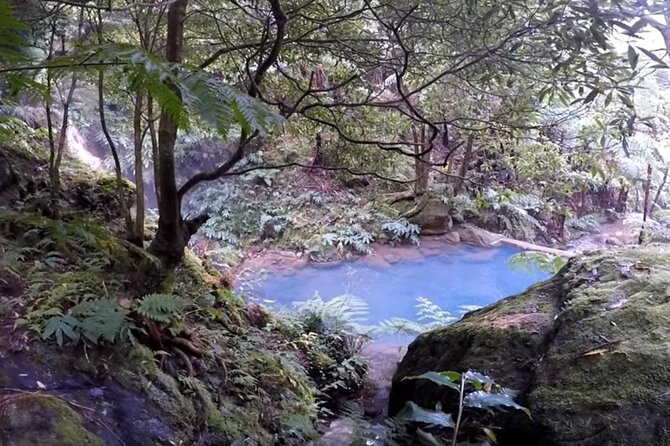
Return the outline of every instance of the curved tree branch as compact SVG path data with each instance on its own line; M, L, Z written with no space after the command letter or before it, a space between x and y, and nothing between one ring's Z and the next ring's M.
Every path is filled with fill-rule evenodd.
M259 66L255 72L250 78L250 83L248 87L248 94L253 97L258 97L259 93L259 87L265 75L271 66L277 61L283 45L287 29L288 18L282 9L280 0L268 0L271 6L276 28L276 33L273 45L269 53ZM250 140L257 136L258 130L249 136L246 132L242 132L237 148L231 157L225 162L212 171L199 173L189 179L181 187L178 192L180 202L187 193L199 184L206 181L211 181L221 177L238 163L244 156L246 148Z

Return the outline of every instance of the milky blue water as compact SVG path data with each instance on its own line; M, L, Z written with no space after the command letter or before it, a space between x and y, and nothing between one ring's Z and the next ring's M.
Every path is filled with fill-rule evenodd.
M423 257L419 259L400 261L385 267L371 265L363 261L346 262L331 266L307 266L288 275L267 271L265 279L255 286L254 295L273 301L275 305L289 307L293 302L306 300L317 293L324 301L347 292L363 298L369 306L368 324L373 324L396 317L416 320L417 297L426 297L455 316L460 316L464 306L485 306L513 294L523 291L529 286L548 277L547 273L532 268L527 271L512 270L507 263L507 258L520 251L513 247L506 246L497 248L460 247L447 249L444 253Z

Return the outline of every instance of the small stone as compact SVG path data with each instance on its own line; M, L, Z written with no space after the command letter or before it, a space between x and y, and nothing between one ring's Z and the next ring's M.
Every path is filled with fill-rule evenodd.
M445 241L450 242L448 243L456 244L460 243L460 236L458 232L454 231L453 232L447 233L444 237Z
M89 390L89 397L92 399L98 399L103 397L104 396L104 392L101 388L97 387L94 387Z

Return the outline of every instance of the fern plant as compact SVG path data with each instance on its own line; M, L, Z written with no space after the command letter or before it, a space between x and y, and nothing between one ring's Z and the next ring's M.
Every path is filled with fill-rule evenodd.
M402 243L403 241L407 241L413 244L419 244L419 238L420 228L418 225L411 223L405 218L400 218L402 219L393 220L383 223L381 228L389 237L392 243Z
M479 417L466 417L466 411L511 409L520 410L530 417L529 410L515 402L516 393L499 385L490 377L477 372L469 371L462 373L451 371L438 372L430 371L419 375L406 377L402 380L427 380L441 387L446 387L458 392L458 403L455 415L444 412L438 404L435 410L424 408L411 401L407 402L404 408L398 414L396 418L422 426L416 430L416 434L421 443L434 446L458 445L459 435L466 420L473 425L470 430L476 427L481 433L476 440L480 445L490 445L497 442L496 436L491 426L482 425L478 424ZM444 437L450 437L451 441L445 442Z
M318 322L321 326L316 331L322 331L324 326L327 330L337 331L359 331L364 326L363 323L369 314L369 305L361 298L351 294L344 294L325 301L318 294L307 300L294 303L294 310L304 319L310 319Z
M169 115L181 129L189 129L197 117L200 123L205 123L225 139L239 127L249 134L256 131L263 132L281 121L281 117L261 102L224 84L216 75L190 66L168 62L162 57L132 45L117 43L106 43L101 45L83 46L71 54L54 58L50 61L49 66L54 77L68 75L75 70L86 71L104 64L110 66L109 70L122 67L115 72L133 91L150 94L158 104L161 110ZM171 88L170 84L177 88L179 95Z
M417 321L401 318L393 318L385 320L380 323L373 330L377 333L407 334L416 336L420 334L452 323L459 319L450 313L428 299L424 297L417 297L416 311L417 317Z
M77 345L82 339L97 345L100 341L108 343L124 342L132 340L132 330L136 327L128 317L128 310L121 308L114 300L106 299L84 301L70 309L70 314L58 315L53 316L46 322L42 338L46 340L54 338L60 346L67 340Z
M537 251L525 251L513 255L508 258L507 261L508 266L514 270L526 272L533 272L539 269L541 271L554 275L565 265L567 261L564 257Z
M187 306L188 302L181 297L168 294L151 294L143 297L137 309L138 314L147 319L164 324L171 324Z
M599 223L595 215L586 215L579 218L570 218L566 220L565 225L567 227L574 230L592 233L597 233L599 230Z
M355 252L361 254L366 255L371 252L370 244L374 241L374 236L364 229L361 225L356 223L350 226L343 227L338 225L329 232L322 235L322 243L327 246L336 246L341 252L345 248L351 249Z

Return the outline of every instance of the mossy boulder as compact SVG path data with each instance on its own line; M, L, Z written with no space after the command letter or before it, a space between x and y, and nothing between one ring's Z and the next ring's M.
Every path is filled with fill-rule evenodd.
M400 201L395 205L401 213L408 218L410 222L419 226L423 235L442 235L448 233L453 226L451 215L451 209L437 197L431 197L426 195L419 198L415 201Z
M0 206L13 207L21 201L24 209L50 214L49 186L48 153L40 142L32 142L27 136L25 141L18 141L14 145L4 144L0 147ZM103 172L94 170L65 154L61 171L61 198L60 203L65 213L82 212L110 221L123 216L117 179ZM123 179L122 186L126 207L130 208L135 191L134 185Z
M501 429L499 438L502 445L570 445L593 446L636 445L670 445L670 285L670 257L659 249L645 248L593 254L573 259L553 278L494 305L469 314L459 323L422 335L411 344L393 379L389 411L395 415L409 399L427 407L434 407L438 400L447 407L453 403L453 394L422 380L402 380L407 377L431 370L476 370L489 374L504 386L520 391L518 400L531 410L532 420L522 414L502 416L496 423Z
M31 446L35 445L48 446L105 446L102 439L84 427L84 422L80 415L64 401L52 396L32 394L26 392L7 396L0 399L0 444L8 446Z

